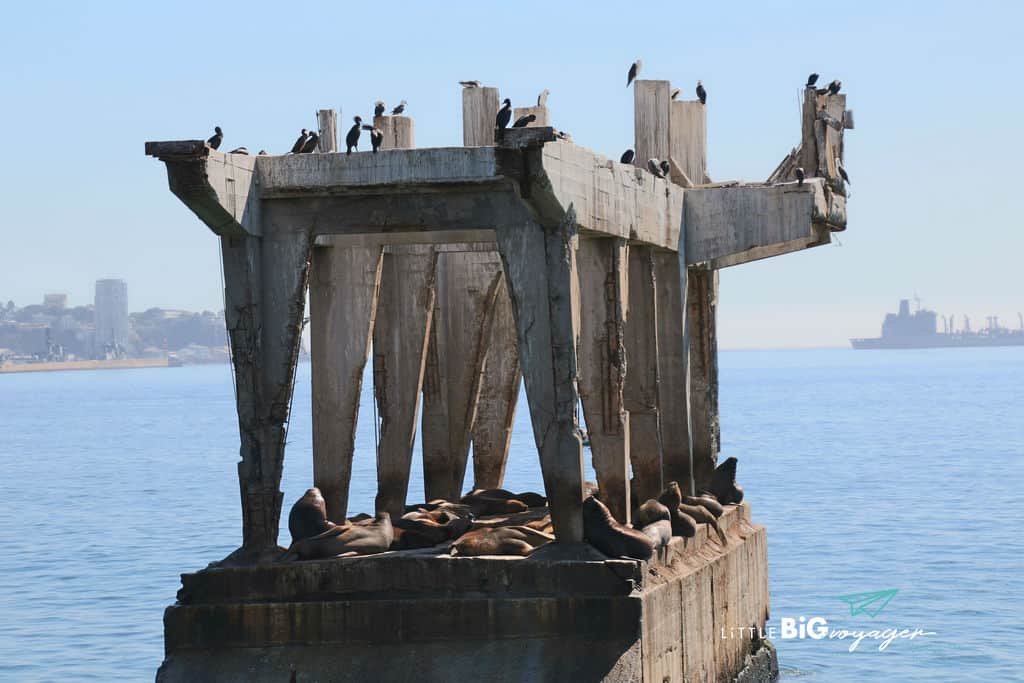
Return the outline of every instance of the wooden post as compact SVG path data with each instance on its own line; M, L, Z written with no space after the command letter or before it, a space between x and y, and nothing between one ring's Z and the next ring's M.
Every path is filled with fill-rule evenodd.
M660 430L658 315L652 250L648 247L633 244L629 250L629 305L625 325L625 337L627 341L627 373L625 385L625 406L630 415L630 454L633 472L633 485L637 504L656 496L662 489L662 452Z
M435 301L436 253L413 246L407 250L395 245L384 255L378 309L373 335L375 395L381 422L377 461L378 478L377 511L388 511L392 516L404 514L426 355Z
M497 113L501 107L499 89L491 87L479 87L477 88L463 88L462 94L463 112L463 126L464 146L468 147L483 146L492 146L495 142L495 120Z
M717 271L706 265L688 267L687 326L689 342L690 381L689 390L692 448L693 477L698 490L709 485L716 464L719 446L718 380L716 319L718 282Z
M318 150L321 152L332 153L337 151L337 112L332 109L323 109L318 111L317 117L320 131L319 135Z
M518 335L520 356L533 428L556 537L561 542L581 542L583 538L582 505L583 478L582 447L575 411L578 400L576 388L576 357L573 327L572 276L574 243L577 231L574 212L571 207L559 223L549 228L528 219L522 224L497 228L497 241L509 286Z
M381 150L396 149L410 149L415 147L414 140L414 130L413 119L407 116L393 116L387 115L374 118L373 125L384 134Z
M627 247L624 239L593 238L580 240L576 255L580 300L580 326L578 350L579 374L578 384L591 443L594 466L602 499L616 519L623 523L629 523L631 510L629 480L630 444L630 416L624 408L623 391L626 374L626 360L624 344L624 323L627 294Z
M370 247L319 246L313 250L310 296L312 383L313 459L314 484L320 489L325 499L329 519L340 520L347 518L347 504L364 367L370 352L381 278L382 248L378 245Z

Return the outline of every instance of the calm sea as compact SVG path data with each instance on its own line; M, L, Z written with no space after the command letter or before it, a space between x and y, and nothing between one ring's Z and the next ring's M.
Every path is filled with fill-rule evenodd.
M773 627L784 618L824 617L831 626L850 629L919 628L936 635L896 641L883 651L870 639L849 653L850 640L775 639L786 679L816 681L1022 681L1024 661L1019 618L1024 610L1024 375L1024 348L855 352L846 350L723 352L720 357L723 454L739 456L739 475L757 521L768 526ZM235 470L238 446L231 381L227 365L169 369L0 375L0 679L15 681L84 681L151 680L162 657L162 611L174 599L180 572L197 569L228 554L240 541L238 493ZM287 507L311 484L310 366L301 365L299 372L283 485ZM541 480L524 404L521 400L506 483L511 489L539 489ZM374 492L373 437L370 410L363 408L349 512L371 511ZM900 591L877 617L856 614L837 596L892 589ZM423 487L415 479L409 499L420 499Z

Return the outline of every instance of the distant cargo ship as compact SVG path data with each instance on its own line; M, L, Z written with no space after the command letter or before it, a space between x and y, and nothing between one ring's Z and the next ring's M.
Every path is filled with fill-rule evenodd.
M900 300L899 312L887 314L882 326L882 335L878 338L862 338L850 340L854 349L902 349L925 348L1017 346L1024 346L1024 318L1021 318L1021 329L1011 330L1000 326L996 317L989 317L987 327L978 331L972 331L965 316L963 329L954 332L954 318L943 318L943 332L937 330L938 315L933 311L919 308L911 314L909 299Z
M0 374L78 370L129 369L164 367L176 367L181 365L179 360L166 357L164 358L140 359L75 360L24 362L0 362Z

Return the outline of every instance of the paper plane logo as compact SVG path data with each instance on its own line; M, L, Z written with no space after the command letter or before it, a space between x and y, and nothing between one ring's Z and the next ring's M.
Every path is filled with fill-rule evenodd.
M890 589L881 591L860 593L838 596L839 599L849 604L851 617L860 614L866 614L873 618L879 615L897 593L899 589Z

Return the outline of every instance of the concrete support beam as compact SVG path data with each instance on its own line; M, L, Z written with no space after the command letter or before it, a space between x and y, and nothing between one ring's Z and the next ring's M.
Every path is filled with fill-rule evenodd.
M426 499L456 500L460 497L466 468L473 424L475 419L481 382L487 357L487 345L502 267L500 259L495 252L454 252L439 253L437 267L437 294L423 387L422 443Z
M380 285L383 249L379 245L355 247L320 246L313 249L310 297L312 383L313 459L313 480L326 499L328 519L339 520L347 517L347 505L364 367L370 353Z
M492 146L495 142L495 122L497 113L500 108L500 96L498 88L488 87L464 88L462 92L463 118L463 146L468 147Z
M384 256L377 316L373 334L374 372L374 386L380 421L380 437L377 456L378 488L375 508L379 511L387 511L393 516L403 514L406 500L428 341L435 304L436 254L414 247L405 252L389 253Z
M629 250L629 305L625 325L625 333L628 367L625 384L625 406L630 415L630 453L633 475L633 487L637 504L656 496L662 489L662 452L660 429L658 312L652 249L639 245L632 245Z
M688 319L690 378L689 390L691 422L693 477L698 490L708 485L716 463L720 445L718 399L718 379L716 323L718 280L717 271L705 266L690 266L688 270L688 289L686 302Z
M577 230L574 211L570 207L558 223L548 227L525 217L519 228L503 227L497 230L497 241L509 286L518 336L520 357L534 433L555 533L559 542L580 542L584 538L581 507L583 482L582 446L575 410L578 400L576 389L576 360L571 290L574 244Z
M502 272L495 294L486 359L472 432L474 481L473 488L497 488L502 486L522 376L520 368L515 322L506 280Z
M576 265L579 281L579 333L578 352L579 374L578 384L590 439L594 466L602 499L616 519L623 523L629 523L631 509L629 483L630 441L630 416L624 408L623 392L626 376L625 322L628 284L627 279L628 249L624 240L603 238L580 239L576 255Z

